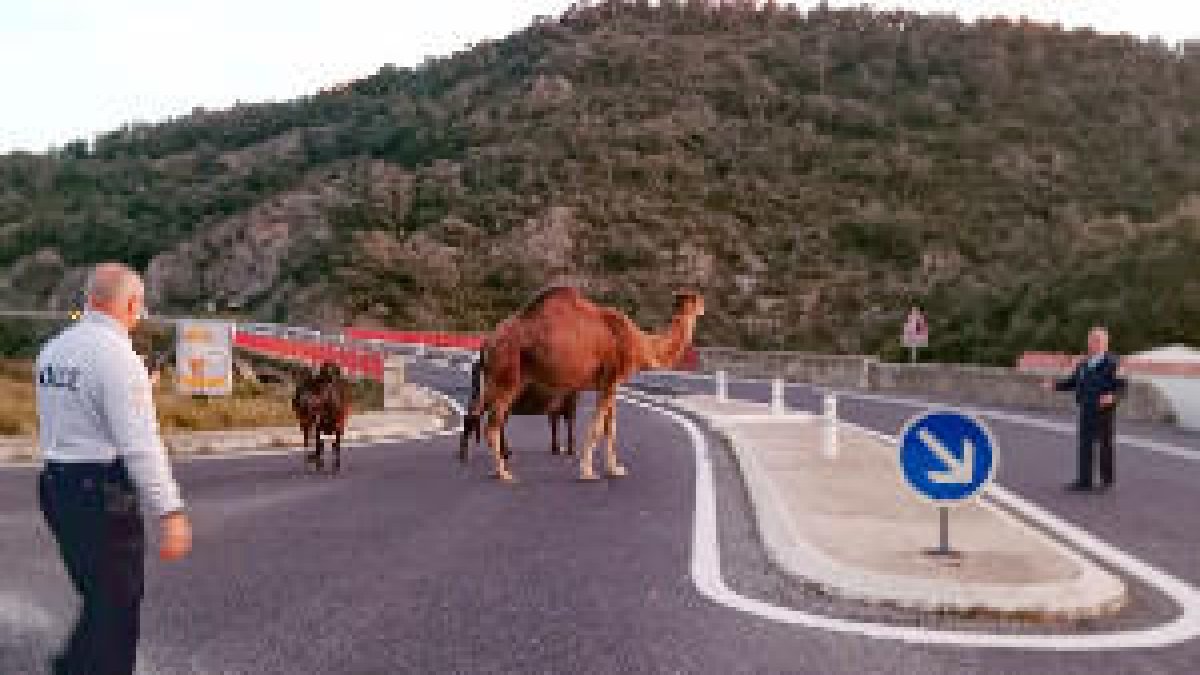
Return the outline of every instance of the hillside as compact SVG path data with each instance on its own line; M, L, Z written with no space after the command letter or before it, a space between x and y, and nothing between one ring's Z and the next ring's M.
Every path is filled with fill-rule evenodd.
M0 304L71 306L83 264L118 257L147 269L156 308L187 312L213 297L241 304L262 319L485 331L544 283L565 278L650 325L665 320L675 286L702 289L711 307L697 330L701 344L901 355L899 328L911 302L930 310L933 354L944 360L1008 363L1024 349L1074 350L1093 321L1110 324L1122 351L1200 336L1200 55L1133 38L997 20L966 25L947 17L822 9L805 12L695 2L597 3L415 69L387 67L359 82L299 100L194 113L162 124L132 126L43 155L0 156Z

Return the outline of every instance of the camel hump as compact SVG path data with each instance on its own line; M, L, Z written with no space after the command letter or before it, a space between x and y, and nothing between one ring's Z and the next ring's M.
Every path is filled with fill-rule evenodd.
M571 301L576 302L585 300L583 296L577 288L570 286L559 285L548 287L538 292L525 306L521 311L521 314L527 315L536 311L551 301Z

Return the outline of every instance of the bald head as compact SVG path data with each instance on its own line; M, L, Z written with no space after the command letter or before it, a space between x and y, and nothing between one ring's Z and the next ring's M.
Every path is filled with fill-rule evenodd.
M136 325L142 312L144 288L140 275L126 264L113 262L106 262L95 266L88 278L86 290L87 305L90 309L108 314L131 330Z
M89 305L119 302L140 289L141 283L140 277L133 269L121 263L110 262L96 265L88 277L86 291L86 297Z

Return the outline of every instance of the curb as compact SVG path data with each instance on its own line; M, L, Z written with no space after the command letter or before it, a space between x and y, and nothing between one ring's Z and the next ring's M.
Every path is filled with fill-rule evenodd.
M175 433L164 435L163 440L171 458L195 455L213 455L246 451L300 449L302 444L301 432L294 426ZM383 412L373 411L351 417L351 425L343 439L344 443L373 443L421 438L446 428L448 416L415 410L411 411ZM17 465L22 464L34 465L38 463L37 451L30 439L0 439L0 463ZM374 418L382 418L379 423L372 423ZM406 418L401 422L395 421L397 417Z

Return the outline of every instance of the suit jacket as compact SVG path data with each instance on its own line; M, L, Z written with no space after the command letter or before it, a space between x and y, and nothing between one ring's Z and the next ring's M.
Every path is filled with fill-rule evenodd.
M1076 400L1083 412L1089 414L1099 410L1099 399L1106 394L1120 394L1126 389L1126 381L1118 376L1119 358L1114 354L1106 352L1095 366L1089 366L1089 357L1082 360L1075 368L1070 376L1056 382L1057 391L1074 391Z

